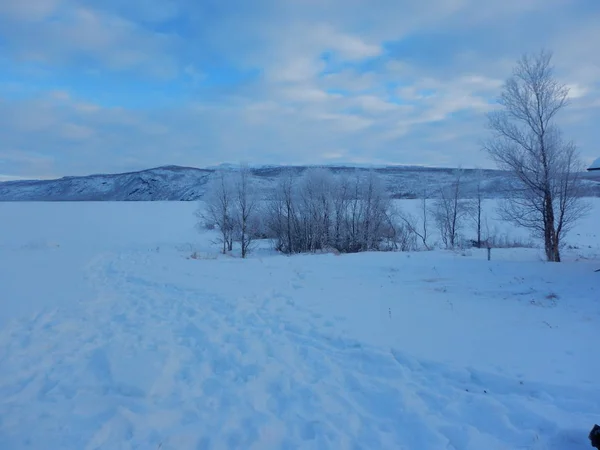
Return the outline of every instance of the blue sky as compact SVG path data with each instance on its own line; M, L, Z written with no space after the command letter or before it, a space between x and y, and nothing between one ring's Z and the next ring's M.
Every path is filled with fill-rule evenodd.
M232 1L156 0L24 0L0 2L0 179L58 176L133 170L168 164L199 166L241 162L256 164L329 164L333 163L420 164L439 166L490 167L490 162L479 146L485 135L485 113L490 111L514 63L522 53L552 49L558 77L571 88L571 104L559 119L567 136L576 142L586 164L600 156L597 127L600 117L600 3L596 0L372 0L236 0Z

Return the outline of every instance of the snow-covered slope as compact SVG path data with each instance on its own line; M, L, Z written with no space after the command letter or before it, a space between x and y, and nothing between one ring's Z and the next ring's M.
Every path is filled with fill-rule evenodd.
M66 177L54 180L13 181L0 183L0 201L105 201L192 200L200 198L204 192L203 188L211 171L207 170L174 166L167 166L143 171L109 175L93 175L81 177Z
M198 234L194 227L194 203L166 202L114 203L0 203L0 236L0 449L129 449L176 450L199 449L491 449L573 450L590 448L586 433L598 421L600 360L597 356L600 313L600 234L600 201L593 199L594 209L568 237L563 264L542 263L539 249L494 249L489 263L484 251L279 256L260 246L248 260L218 256L212 233ZM418 201L399 201L401 208L418 207Z
M201 199L205 191L205 184L217 169L234 171L236 167L228 164L217 167L202 169L174 166L168 166L128 173L79 177L67 177L55 180L40 180L0 182L0 201L158 201L162 200L185 201ZM373 170L382 176L391 195L397 198L417 198L428 192L430 196L438 187L447 185L453 181L455 169L411 166L366 167L336 166L332 165L326 167L336 173ZM464 170L463 181L465 195L471 195L479 179L483 176L483 189L485 197L492 198L505 196L511 185L510 177L504 172L493 170L485 170L481 172L473 170ZM267 196L283 173L290 170L299 175L309 167L306 166L252 166L252 176L254 184ZM600 179L586 174L586 196L600 196Z
M67 177L55 180L13 181L0 183L0 201L121 201L126 200L145 201L168 200L196 200L204 195L204 186L214 170L168 166L137 172L108 175L96 175L81 177ZM388 167L374 169L384 177L389 190L397 198L407 198L421 196L425 189L430 190L451 180L454 172L450 169L421 168L417 167ZM266 193L277 181L284 171L291 170L298 174L302 173L307 167L264 166L252 168L252 172L255 184ZM490 170L484 172L486 196L494 197L503 195L508 185L508 179L504 173ZM369 169L343 166L329 166L334 172L344 172ZM475 181L476 172L466 170L465 177L468 191ZM230 166L224 169L234 170Z

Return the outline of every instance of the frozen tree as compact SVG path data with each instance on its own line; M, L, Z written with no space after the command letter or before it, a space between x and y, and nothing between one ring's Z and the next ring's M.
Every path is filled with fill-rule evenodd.
M399 215L403 227L407 232L412 234L420 239L423 246L426 250L430 250L430 246L428 244L429 216L428 198L430 194L424 189L419 205L419 217L408 213L401 212Z
M316 168L305 171L300 180L296 181L290 173L283 177L273 193L273 198L269 205L267 222L272 236L276 242L276 248L284 253L305 252L312 252L330 248L343 252L355 252L367 250L393 249L398 246L398 234L394 224L390 200L379 177L373 172L362 175L358 170L352 175L344 174L335 176L329 169Z
M482 243L482 222L483 190L483 173L481 170L477 170L475 174L475 187L473 195L468 204L468 212L476 230L476 247L481 249Z
M414 251L418 249L417 238L417 234L404 222L402 213L391 206L389 210L386 214L386 224L385 231L383 234L384 239L387 243L385 248L387 250Z
M459 232L462 226L464 218L468 210L466 202L463 197L462 187L462 170L457 170L453 179L449 186L440 188L439 192L439 196L434 202L432 209L433 214L439 230L442 241L447 248L454 248L458 245Z
M550 53L543 51L536 55L525 55L518 61L511 77L506 81L499 100L502 109L489 114L488 121L492 135L485 145L485 149L500 168L512 172L519 186L512 196L503 203L499 212L503 218L528 229L543 238L547 261L560 262L561 240L574 223L585 213L586 205L581 199L581 186L579 177L582 167L574 144L564 140L555 121L557 114L567 106L569 89L555 78Z
M296 208L294 199L295 195L296 182L292 170L287 170L282 176L278 182L273 193L272 200L268 203L267 210L267 225L272 235L276 242L276 249L284 253L290 254L297 251L296 242L297 237L296 234L297 227Z
M396 230L392 227L393 222L391 202L383 184L378 175L372 171L365 174L355 170L354 174L342 174L337 176L335 185L331 192L334 215L334 230L331 245L340 251L347 252L353 252L369 250L379 250L385 241L388 246L396 246L395 239Z
M387 228L391 223L389 219L391 210L391 202L381 178L373 171L369 171L366 176L362 184L361 195L363 203L363 216L362 227L363 231L362 244L362 250L380 250L381 239L391 231Z
M342 219L345 224L345 236L344 243L342 247L345 252L357 252L361 249L360 234L363 211L361 200L361 179L360 172L356 171L351 179L347 179L349 183L348 188L349 200L344 218Z
M320 250L326 248L330 242L330 238L332 219L332 192L334 188L334 180L330 170L319 168L311 168L305 172L300 182L300 189L299 193L300 205L301 221L303 225L305 246L310 251Z
M347 229L347 218L349 207L351 200L351 191L352 181L351 177L346 174L342 174L337 176L334 184L333 197L334 226L333 233L333 244L335 248L339 250L347 246L347 240L348 236Z
M234 221L234 193L231 174L222 170L215 173L207 184L206 193L204 197L204 204L200 206L197 212L197 216L208 226L217 228L220 233L220 242L222 245L222 254L232 250L233 243Z
M423 197L421 200L421 206L420 210L421 214L421 223L422 221L421 233L417 234L421 239L424 246L426 250L429 250L430 248L427 243L428 235L429 220L428 215L428 207L427 202L428 198L428 194L425 189L423 193Z
M241 248L241 254L242 258L246 258L251 244L256 232L257 217L256 216L258 203L256 193L252 184L250 169L246 165L241 165L235 176L233 194L235 232Z

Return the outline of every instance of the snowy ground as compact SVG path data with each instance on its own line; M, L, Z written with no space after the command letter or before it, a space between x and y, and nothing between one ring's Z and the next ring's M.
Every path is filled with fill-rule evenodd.
M0 449L295 449L590 449L587 434L592 425L600 421L600 400L598 344L600 337L600 269L600 202L595 200L593 212L571 235L565 264L546 264L535 249L494 250L491 263L482 251L303 256L283 257L259 248L250 260L216 256L210 234L199 235L193 226L194 203L88 203L0 204ZM196 250L201 259L189 258Z

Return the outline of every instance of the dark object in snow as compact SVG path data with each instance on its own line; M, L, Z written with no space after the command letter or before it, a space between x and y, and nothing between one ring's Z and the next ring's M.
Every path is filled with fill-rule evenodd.
M589 435L589 438L591 442L591 446L597 449L600 449L600 426L596 424L595 424L591 431Z

